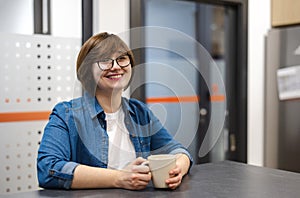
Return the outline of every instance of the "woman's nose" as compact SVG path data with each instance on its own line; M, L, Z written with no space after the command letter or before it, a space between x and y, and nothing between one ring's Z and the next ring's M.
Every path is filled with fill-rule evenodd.
M121 68L118 64L116 60L113 60L111 70L120 69Z

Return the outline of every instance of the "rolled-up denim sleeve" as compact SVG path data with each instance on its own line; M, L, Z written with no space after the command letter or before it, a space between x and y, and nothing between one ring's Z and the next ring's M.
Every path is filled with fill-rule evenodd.
M71 187L72 182L73 178L73 174L76 167L77 167L78 163L72 162L67 162L63 167L61 171L53 174L55 175L52 176L56 176L61 179L59 179L59 186L61 186L66 189L70 189Z
M169 153L172 154L180 154L181 153L187 155L191 162L193 162L192 158L189 152L185 149L181 148L176 148L178 149L175 149Z
M66 123L67 116L66 106L63 104L58 104L54 109L51 114L48 123L45 128L42 140L38 151L37 166L37 172L38 176L39 186L45 188L60 188L69 189L72 183L74 171L78 163L70 161L71 155L71 149L70 142L69 131L68 127Z

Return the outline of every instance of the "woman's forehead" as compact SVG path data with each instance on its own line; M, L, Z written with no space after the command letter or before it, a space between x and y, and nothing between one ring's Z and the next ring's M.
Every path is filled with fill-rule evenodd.
M125 54L128 52L124 49L114 49L116 50L110 49L112 50L105 50L107 51L103 50L100 50L100 56L110 58L108 57L123 55L121 54Z

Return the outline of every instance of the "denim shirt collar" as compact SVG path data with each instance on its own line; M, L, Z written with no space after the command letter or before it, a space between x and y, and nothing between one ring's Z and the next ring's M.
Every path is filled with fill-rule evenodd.
M99 114L105 111L103 109L101 106L98 102L95 96L91 96L88 92L84 92L83 97L84 104L87 108L92 119L93 119ZM134 110L132 108L129 104L128 98L122 97L122 107L124 112L126 112L126 110L133 114L134 114Z

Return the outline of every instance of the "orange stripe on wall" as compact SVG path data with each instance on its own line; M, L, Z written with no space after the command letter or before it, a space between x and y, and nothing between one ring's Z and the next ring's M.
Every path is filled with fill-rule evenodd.
M200 101L200 97L198 96L182 96L180 97L154 97L148 98L146 99L146 103L175 103L192 102L198 102ZM213 102L221 102L225 101L225 96L223 95L213 95L210 97L210 101Z
M48 120L51 112L49 111L45 111L41 112L16 112L4 113L0 113L0 123L3 122L12 122L27 121L31 121ZM179 97L155 97L147 98L146 101L148 103L173 103L194 102L199 102L200 99L199 96L183 96ZM225 101L225 96L223 95L212 95L211 97L211 101L214 102L220 102Z
M0 113L0 122L11 122L28 121L32 121L47 120L49 119L50 111L44 111L42 112L14 112L4 113Z
M221 102L225 101L225 96L223 95L211 95L210 100L213 102Z
M182 96L178 97L154 97L148 98L146 99L146 103L174 103L191 102L199 102L200 98L197 96Z

